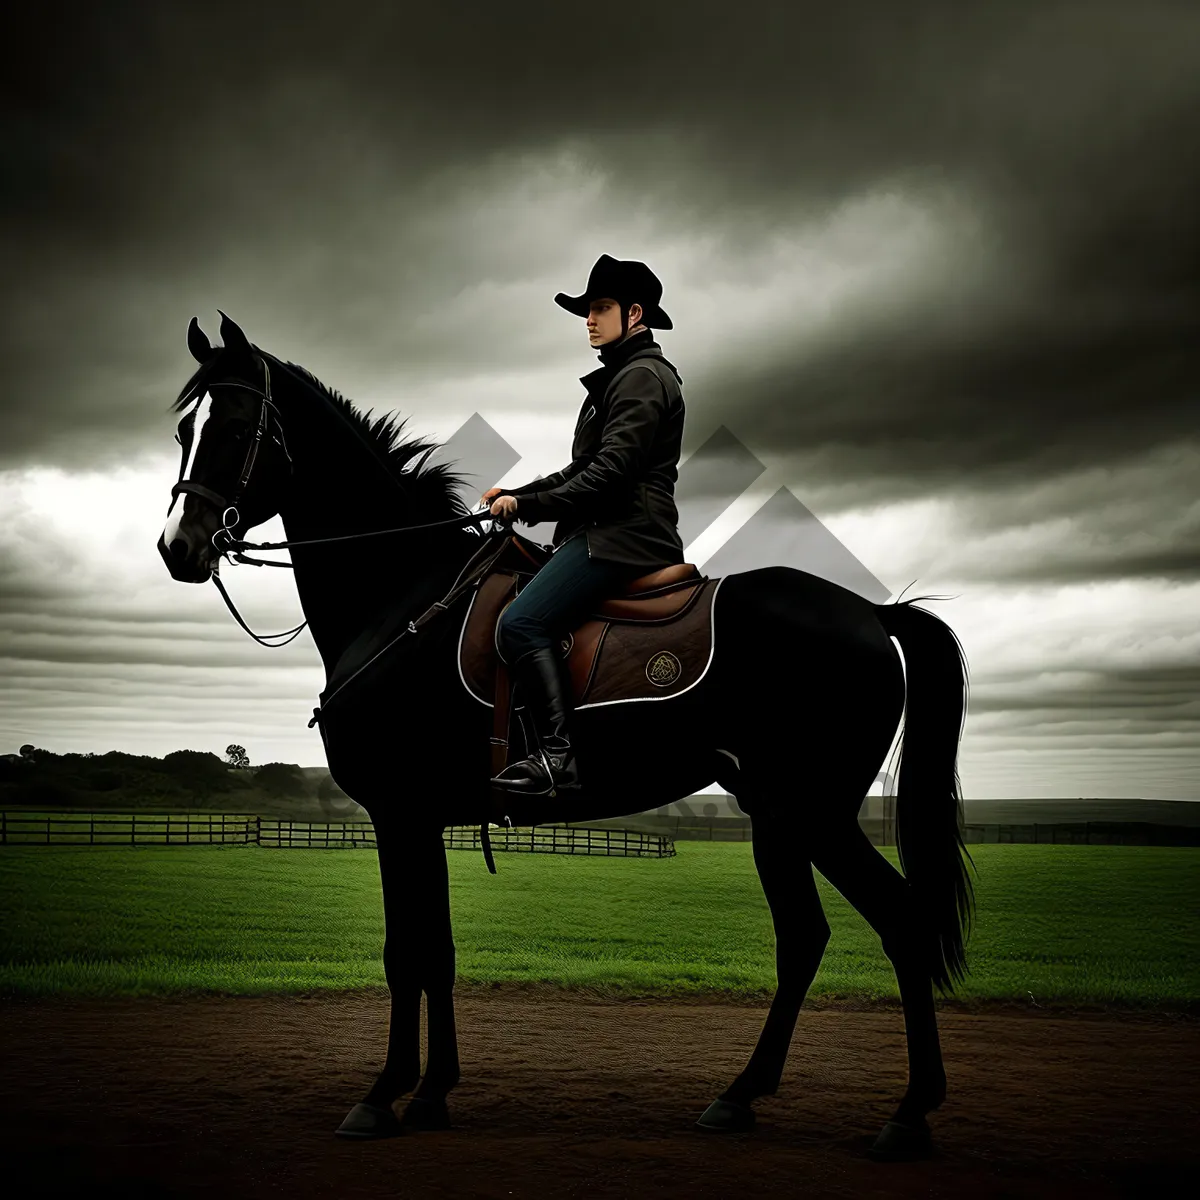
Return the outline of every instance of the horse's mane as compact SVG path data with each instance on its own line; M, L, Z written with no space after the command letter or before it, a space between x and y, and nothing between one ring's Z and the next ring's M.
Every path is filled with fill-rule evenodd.
M377 455L399 486L422 513L438 513L447 511L456 516L471 512L456 490L467 481L447 464L428 464L428 457L442 445L436 440L414 436L402 437L408 420L389 413L374 418L372 411L363 412L339 392L323 383L305 367L291 362L283 362L255 347L255 351L274 364L283 367L329 402ZM218 353L201 365L184 386L171 406L173 411L181 411L200 392L220 357Z

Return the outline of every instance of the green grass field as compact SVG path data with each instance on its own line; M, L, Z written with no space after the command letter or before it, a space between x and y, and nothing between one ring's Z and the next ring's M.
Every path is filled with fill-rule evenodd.
M1 847L0 859L0 994L157 995L185 992L265 993L385 985L380 958L384 931L377 859L373 850L281 850L251 847ZM749 998L767 995L775 985L772 925L747 843L682 842L671 860L497 853L497 876L489 876L479 853L449 852L458 975L463 982L526 981L589 989L601 994L666 996L717 991ZM1200 849L1168 847L976 845L978 919L968 950L972 973L958 996L985 998L1177 1008L1200 1001ZM893 973L871 929L828 883L817 876L833 936L810 996L873 999L898 996Z

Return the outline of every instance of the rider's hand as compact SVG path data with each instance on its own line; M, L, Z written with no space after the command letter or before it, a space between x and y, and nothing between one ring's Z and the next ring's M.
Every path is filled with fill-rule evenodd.
M479 503L490 505L490 515L509 517L517 510L517 498L510 496L498 496L503 489L499 487L494 487L483 493Z

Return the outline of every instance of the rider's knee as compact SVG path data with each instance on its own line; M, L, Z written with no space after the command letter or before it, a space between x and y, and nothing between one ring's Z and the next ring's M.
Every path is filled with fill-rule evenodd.
M496 632L496 647L503 660L510 663L524 651L541 645L547 639L540 623L519 613L510 615L510 610L506 609L497 621Z

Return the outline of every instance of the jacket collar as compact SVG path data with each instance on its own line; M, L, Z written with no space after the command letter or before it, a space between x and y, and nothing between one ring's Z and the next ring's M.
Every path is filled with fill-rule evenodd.
M608 347L603 347L600 356L603 365L584 376L580 377L580 381L590 394L606 390L608 384L621 368L637 358L647 356L662 356L661 346L654 340L652 330L646 329L626 339L610 351L606 357L603 353Z
M613 366L618 368L653 341L653 333L648 327L619 342L609 343L599 349L598 357L603 366Z

